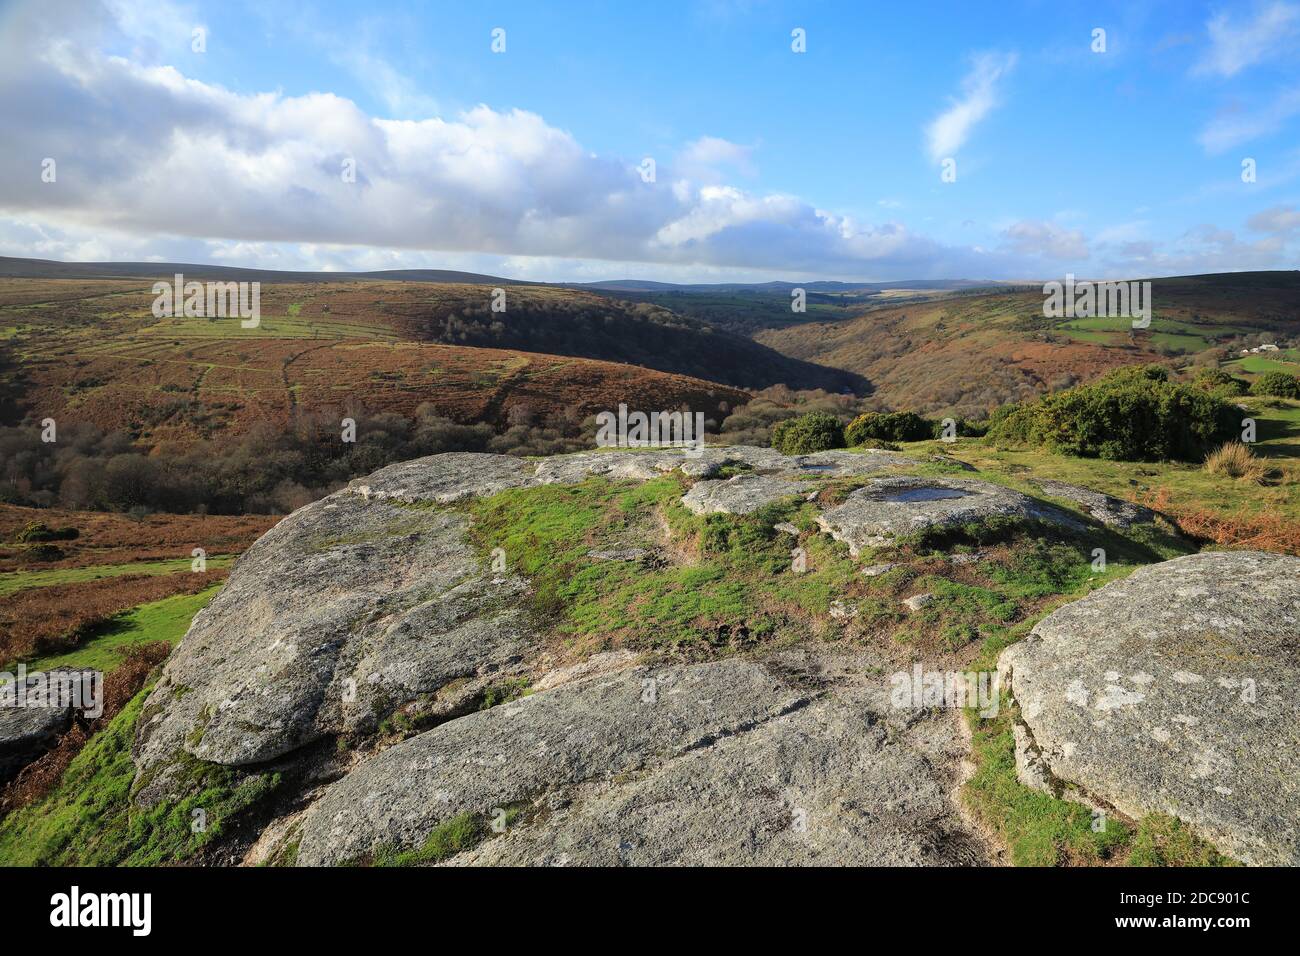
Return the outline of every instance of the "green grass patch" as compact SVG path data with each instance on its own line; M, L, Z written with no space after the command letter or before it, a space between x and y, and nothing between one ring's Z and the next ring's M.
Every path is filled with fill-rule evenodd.
M509 566L532 579L534 612L574 641L593 641L662 649L692 644L733 644L809 635L813 616L823 613L852 580L857 570L844 548L819 536L804 540L806 573L795 572L795 538L772 530L775 523L788 520L800 527L811 526L811 507L796 500L777 504L748 516L691 514L679 503L686 486L678 476L668 476L643 483L613 483L595 479L579 485L514 489L470 504L471 536L484 555L499 546L505 550ZM587 557L591 548L633 544L654 549L664 542L644 540L645 533L665 522L680 559L649 567L633 562L604 561Z
M219 585L194 594L177 595L137 607L94 629L80 647L73 651L41 657L26 662L27 669L47 671L57 668L87 668L110 672L135 646L160 641L175 646L185 634L195 614L209 603L220 589Z
M494 835L493 831L484 815L466 812L450 818L437 826L420 847L410 850L398 851L388 847L379 849L373 856L373 866L404 867L436 864L477 846ZM499 809L504 815L502 821L507 828L517 822L525 812L525 805L516 803Z
M529 691L529 680L525 677L506 680L492 685L484 691L483 698L479 706L479 710L487 710L493 707L519 699L527 695Z
M417 849L400 852L385 849L377 852L373 865L400 867L435 864L476 846L485 839L490 831L480 814L463 813L439 824L432 832L423 845Z
M278 774L243 776L230 768L187 759L181 771L190 796L146 810L131 807L130 796L136 768L129 755L145 699L151 687L146 687L73 759L57 788L48 796L0 820L0 866L156 866L182 862L196 855L208 844L222 836L232 819L273 792L281 781ZM197 811L203 811L202 829L196 829Z
M1295 359L1257 356L1253 355L1235 360L1224 365L1224 370L1230 373L1237 371L1258 375L1273 371L1278 371L1290 374L1300 374L1300 366ZM1293 354L1288 351L1287 355Z
M1238 862L1221 854L1212 846L1192 833L1180 820L1164 815L1152 814L1144 817L1139 822L1128 863L1133 866L1156 867L1206 867L1239 866Z
M1130 828L1110 817L1096 823L1091 810L1081 805L1061 800L1021 785L1016 778L1011 708L1003 705L995 718L981 718L972 711L968 715L973 730L973 751L978 769L963 789L966 800L981 819L998 831L1006 844L1013 864L1020 866L1054 866L1069 862L1090 863L1104 862L1127 846L1132 836Z

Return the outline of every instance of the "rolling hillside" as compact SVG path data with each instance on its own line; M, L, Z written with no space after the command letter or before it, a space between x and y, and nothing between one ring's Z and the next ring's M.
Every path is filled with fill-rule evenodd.
M24 364L88 360L88 353L125 352L136 358L144 344L150 356L175 361L169 353L217 340L253 344L290 339L413 342L511 350L627 364L747 389L774 385L866 393L870 385L859 375L790 358L764 345L652 304L635 304L571 288L509 286L503 311L492 312L493 285L419 281L275 282L261 288L262 325L246 331L234 320L157 319L151 314L153 277L132 279L0 279L0 341L9 341ZM218 361L203 363L243 367L247 362ZM243 276L220 276L228 282Z
M1042 315L1043 296L1040 290L956 295L932 300L850 310L840 319L759 331L754 338L790 356L857 372L873 382L873 400L883 407L979 417L998 405L1091 379L1115 366L1168 359L1185 360L1217 348L1225 349L1263 341L1292 342L1300 335L1300 272L1269 272L1186 277L1153 281L1154 315L1149 329L1133 331L1128 319L1078 318L1047 319Z
M536 417L562 416L574 422L624 401L635 408L675 408L683 404L716 418L747 398L746 392L697 378L619 363L506 349L418 341L399 313L409 304L396 296L419 285L279 286L263 288L261 327L242 330L237 320L155 319L148 310L153 296L136 282L115 280L0 280L0 330L12 354L10 376L21 375L20 410L63 422L91 422L106 431L123 430L147 442L182 441L243 432L256 425L284 426L296 411L337 412L351 408L410 415L423 403L451 421L505 425L517 407Z

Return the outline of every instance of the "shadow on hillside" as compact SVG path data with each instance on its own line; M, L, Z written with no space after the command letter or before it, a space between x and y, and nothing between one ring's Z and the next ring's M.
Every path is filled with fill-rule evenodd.
M1275 419L1260 419L1258 423L1258 437L1260 442L1254 449L1261 457L1274 458L1291 458L1300 460L1300 422Z

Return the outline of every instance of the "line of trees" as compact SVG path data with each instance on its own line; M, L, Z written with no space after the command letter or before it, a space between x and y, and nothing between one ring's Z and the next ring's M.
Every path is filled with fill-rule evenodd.
M431 406L421 405L413 418L391 413L349 412L355 423L355 441L344 441L341 415L302 413L288 430L259 425L245 434L180 446L142 447L123 432L106 433L92 424L71 423L57 428L54 442L42 441L42 428L34 422L0 429L0 502L29 506L144 513L150 512L235 514L250 513L287 513L389 463L444 452L469 451L532 455L548 455L593 446L594 422L562 430L557 423L529 421L517 415L502 433L485 423L462 425L436 415Z

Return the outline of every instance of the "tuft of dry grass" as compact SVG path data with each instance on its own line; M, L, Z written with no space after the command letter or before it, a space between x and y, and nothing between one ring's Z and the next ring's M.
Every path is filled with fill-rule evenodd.
M1269 468L1255 456L1251 449L1241 442L1228 442L1211 452L1205 459L1204 469L1209 473L1263 484L1269 473Z

